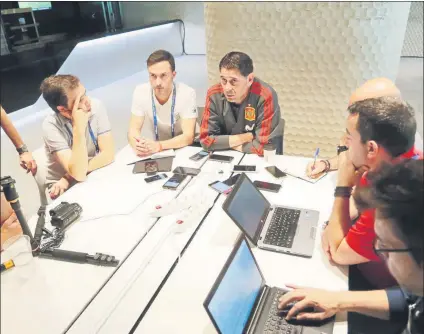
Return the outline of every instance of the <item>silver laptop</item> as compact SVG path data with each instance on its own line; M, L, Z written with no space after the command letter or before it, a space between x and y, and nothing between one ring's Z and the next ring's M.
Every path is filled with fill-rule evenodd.
M284 319L290 307L283 310L278 309L279 298L288 291L277 287L268 286L252 253L244 237L241 237L237 242L232 252L211 289L204 302L205 309L219 334L276 334L280 333L289 334L332 334L334 325L334 317L318 322L292 320L288 322Z
M276 205L272 205L267 200L246 175L242 174L231 192L226 199L223 205L223 209L227 214L237 225L249 240L252 244L262 249L301 256L306 257L312 257L317 229L319 215L318 211Z

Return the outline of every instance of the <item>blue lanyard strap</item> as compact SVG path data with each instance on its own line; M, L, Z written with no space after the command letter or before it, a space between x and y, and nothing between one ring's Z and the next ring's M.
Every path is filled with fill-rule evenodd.
M152 98L152 106L153 118L156 141L159 141L158 123L157 118L157 113L155 104L154 99L154 93L152 89L151 100ZM176 88L174 83L173 88L172 102L171 109L171 138L173 138L175 133L175 131L174 126L175 128L174 119L174 114L176 95Z
M88 122L88 128L90 136L95 147L97 155L100 152L97 140L95 136L91 127L90 122ZM66 123L65 126L65 127L69 135L70 135L71 145L72 147L73 141L73 136L72 132L68 127Z

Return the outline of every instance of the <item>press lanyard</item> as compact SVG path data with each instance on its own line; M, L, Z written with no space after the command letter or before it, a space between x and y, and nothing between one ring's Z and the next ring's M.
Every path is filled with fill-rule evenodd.
M157 141L159 140L159 136L157 120L157 113L155 104L154 99L154 93L152 89L152 96L151 94L152 102L152 110L153 114L154 128L156 140ZM174 83L173 88L172 102L171 109L171 133L172 139L174 136L174 113L176 94L176 88Z
M98 154L100 150L99 149L98 143L96 138L93 132L89 121L88 124L88 128L90 136L95 147L96 153ZM71 140L71 145L72 147L73 138L72 131L68 128L67 124L65 124L65 128L66 128L70 136Z

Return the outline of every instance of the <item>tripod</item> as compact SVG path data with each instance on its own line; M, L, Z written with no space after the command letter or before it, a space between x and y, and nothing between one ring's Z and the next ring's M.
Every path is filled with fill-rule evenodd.
M94 255L90 255L87 253L77 252L57 249L64 237L64 230L58 229L55 234L45 228L45 216L46 206L42 205L38 211L38 219L34 236L33 236L21 209L19 198L15 185L16 181L9 176L5 177L1 178L1 183L6 199L11 205L15 213L22 228L23 233L29 237L33 256L38 256L44 258L49 258L69 262L86 263L107 266L117 266L120 262L113 256L101 253L97 253ZM55 241L54 239L45 245L42 244L44 233L50 237L59 236Z

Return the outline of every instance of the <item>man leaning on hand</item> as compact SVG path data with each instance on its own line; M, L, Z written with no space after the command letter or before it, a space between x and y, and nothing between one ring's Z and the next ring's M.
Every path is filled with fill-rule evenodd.
M53 75L43 81L40 88L44 99L55 113L46 117L43 123L43 134L46 152L48 160L46 182L49 189L50 197L54 199L60 195L76 182L84 181L88 173L99 168L106 166L114 161L114 142L111 132L111 128L105 107L99 100L91 99L87 96L85 88L78 78L72 75Z

